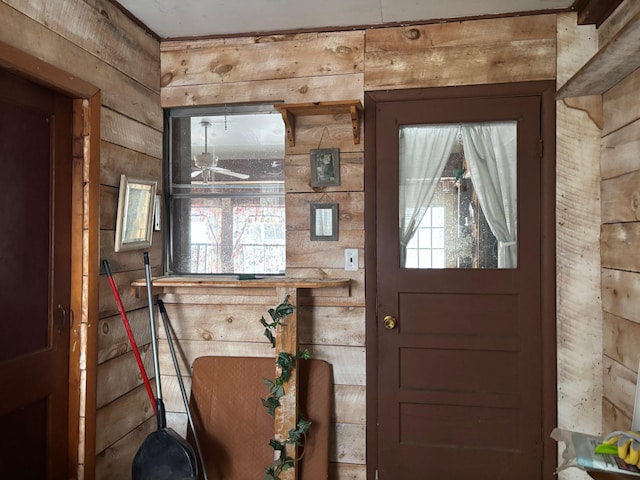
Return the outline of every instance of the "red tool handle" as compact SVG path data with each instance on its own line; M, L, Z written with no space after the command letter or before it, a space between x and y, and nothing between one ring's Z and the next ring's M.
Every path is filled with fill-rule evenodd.
M156 401L152 391L151 385L143 363L132 331L118 290L114 280L111 268L107 260L103 260L103 265L106 273L115 299L128 337L144 382L145 386L155 414L157 414L157 410Z

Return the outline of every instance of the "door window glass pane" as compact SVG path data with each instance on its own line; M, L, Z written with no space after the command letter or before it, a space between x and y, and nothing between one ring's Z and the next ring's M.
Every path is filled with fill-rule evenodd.
M400 250L401 266L405 268L517 268L517 121L498 122L404 126L400 128L400 183L399 187Z

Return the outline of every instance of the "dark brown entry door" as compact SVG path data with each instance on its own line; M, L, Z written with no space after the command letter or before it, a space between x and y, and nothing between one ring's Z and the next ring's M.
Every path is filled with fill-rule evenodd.
M377 347L377 411L378 479L383 480L415 480L432 479L459 480L540 480L543 476L543 417L541 289L541 97L533 95L510 98L440 98L406 101L380 101L375 104L375 120ZM496 122L511 121L517 126L517 259L514 268L466 268L406 268L401 266L399 222L399 132L403 126L438 124L453 125L469 122ZM396 322L394 328L385 328L385 317ZM457 172L451 176L451 186L455 188Z
M68 352L70 316L71 130L71 100L0 70L0 427L0 478L49 479L67 479L68 417Z

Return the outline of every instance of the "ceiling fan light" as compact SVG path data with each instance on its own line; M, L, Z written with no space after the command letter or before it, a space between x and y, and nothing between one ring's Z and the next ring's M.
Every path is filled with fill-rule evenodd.
M212 153L208 152L204 152L194 156L194 160L197 167L202 168L212 168L215 164L215 158Z

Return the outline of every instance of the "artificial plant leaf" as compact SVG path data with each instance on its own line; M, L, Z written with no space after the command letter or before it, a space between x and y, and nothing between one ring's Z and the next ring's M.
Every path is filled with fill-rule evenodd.
M269 444L274 450L278 451L282 451L285 449L285 445L284 443L274 439L270 439Z
M281 385L274 385L274 390L273 388L272 394L274 397L279 398L283 397L285 394L284 387Z
M281 383L276 378L276 383L264 377L263 382L269 389L269 396L279 398L285 395L284 389Z
M297 429L300 433L305 434L309 429L312 424L312 422L303 418L302 418L298 421L297 428Z
M280 406L280 403L278 398L274 397L269 397L265 398L261 399L263 405L267 410L269 414L273 417L275 417L275 412L276 408Z
M294 310L294 307L290 304L286 303L283 303L276 307L276 314L279 318L283 318L287 316L292 314Z
M303 440L305 435L310 427L311 423L310 421L304 419L300 419L297 424L296 429L289 430L288 435L288 439L290 442L300 446L303 444Z
M287 456L283 462L282 465L282 470L284 471L289 470L289 469L294 467L294 462L293 458Z
M275 338L269 328L266 328L264 334L270 342L272 346L272 348L275 348Z
M295 429L290 429L289 432L288 440L292 443L299 446L303 443L301 441L304 435L299 432L299 431Z
M312 356L308 349L305 349L301 351L296 355L296 359L301 359L308 360L312 358Z
M291 371L293 370L294 364L294 359L290 353L284 352L280 352L277 360L277 364L281 370L281 376L282 380L286 383L290 379L291 375Z

